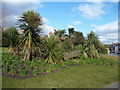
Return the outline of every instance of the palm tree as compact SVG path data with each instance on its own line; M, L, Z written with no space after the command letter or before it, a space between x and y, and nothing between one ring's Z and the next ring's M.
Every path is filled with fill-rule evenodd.
M87 53L89 57L91 57L95 58L99 57L98 50L99 50L100 42L98 39L98 38L92 30L88 35L87 38Z
M94 44L96 49L99 49L100 45L100 42L98 36L96 35L95 34L92 30L88 35L87 38L87 44L89 45Z
M54 63L55 64L60 63L63 58L63 56L61 55L63 55L61 46L59 45L62 45L57 42L57 38L54 37L56 36L51 36L48 38L44 38L43 43L42 41L42 45L41 48L43 45L42 51L42 53L41 51L43 58L44 56L44 60L45 58L47 62L50 63Z
M20 42L20 47L22 47L22 49L25 55L24 56L24 60L27 59L32 60L32 56L36 56L39 51L38 43L40 42L40 37L41 29L38 29L38 26L43 25L42 19L40 15L34 11L30 10L25 12L24 12L20 18L19 21L19 27L24 30L24 36L22 40Z
M62 42L62 37L64 36L65 32L65 30L55 30L55 33L54 34L59 37L59 38Z

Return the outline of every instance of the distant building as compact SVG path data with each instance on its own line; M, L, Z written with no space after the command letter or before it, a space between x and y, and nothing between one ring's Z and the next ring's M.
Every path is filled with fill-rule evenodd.
M19 33L22 34L23 34L24 30L19 30Z
M116 43L118 44L115 44L115 53L120 53L120 43Z
M50 36L54 36L54 33L50 32L49 32L47 36L50 37Z
M110 53L120 53L120 43L114 43L113 41L113 43L109 45L109 49Z

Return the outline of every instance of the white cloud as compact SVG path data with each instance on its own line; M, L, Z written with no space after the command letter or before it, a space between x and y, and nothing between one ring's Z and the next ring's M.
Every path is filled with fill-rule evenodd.
M81 22L80 21L76 21L75 20L74 25L76 25L76 26L81 24Z
M39 28L43 30L42 34L43 36L48 34L49 32L53 32L54 34L54 29L56 29L51 26L47 25L42 25L44 26L39 26Z
M47 18L43 17L42 18L43 22L49 24L50 22Z
M118 38L120 38L120 36L118 36L118 21L113 21L115 22L111 22L104 25L98 26L96 26L96 27L93 31L97 34L102 42L105 43L118 42Z
M67 25L68 28L73 28L75 27L71 25Z
M3 26L4 24L4 23L8 23L6 24L10 26L13 25L14 25L15 22L16 24L17 18L15 17L19 17L24 11L30 10L34 10L38 8L38 7L43 8L43 6L39 1L35 0L34 1L36 2L25 2L22 0L20 1L22 2L3 2L2 4L2 8L3 14L2 12L3 20ZM6 22L4 21L8 21Z
M115 33L113 32L117 33L118 31L118 21L113 21L115 22L111 22L107 24L101 26L97 26L94 30L96 32L100 34L111 32L109 33Z
M17 22L18 18L18 16L13 14L12 14L8 16L7 16L4 18L2 20L3 25L9 26L13 25Z
M90 19L96 18L100 18L101 15L105 14L105 10L104 12L103 8L105 5L103 3L99 2L94 2L90 4L82 4L81 6L81 3L78 7L74 7L74 11L75 10L82 12L82 16L87 18Z
M68 28L74 28L75 31L77 31L79 30L72 25L67 25Z

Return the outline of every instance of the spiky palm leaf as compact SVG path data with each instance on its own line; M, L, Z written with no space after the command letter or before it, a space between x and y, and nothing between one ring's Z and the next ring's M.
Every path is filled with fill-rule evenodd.
M98 52L100 44L100 42L98 38L92 30L88 35L87 38L87 53L89 57L94 57L92 58L97 57L95 58L99 57L99 53Z
M38 55L39 49L38 43L40 42L40 34L41 30L37 28L39 27L38 26L42 25L42 23L43 25L42 20L39 14L34 11L30 10L28 11L27 11L23 13L21 18L19 19L20 25L19 27L24 30L24 36L22 40L20 42L20 46L22 50L23 54L24 52L24 56L23 60L28 59L28 60L32 60L33 57L37 57L35 56Z
M42 54L46 59L47 62L51 63L55 63L55 64L60 62L61 60L62 62L62 54L63 54L61 49L59 45L61 44L58 44L56 38L53 36L48 37L50 38L45 38L43 41L44 48L42 52L44 53Z

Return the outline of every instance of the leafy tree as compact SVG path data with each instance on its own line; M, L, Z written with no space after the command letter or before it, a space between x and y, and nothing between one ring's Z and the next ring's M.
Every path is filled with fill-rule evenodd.
M100 44L100 48L99 53L106 54L108 53L108 50L109 46L105 44Z
M7 51L11 51L9 52L13 51L13 46L14 48L17 44L18 46L19 38L20 40L19 35L19 34L16 28L15 27L11 27L6 30L2 32L2 45L5 46L9 46L9 50Z
M65 38L62 44L62 49L63 47L64 51L68 51L66 52L72 51L73 47L73 45L71 41L67 38Z
M69 38L71 38L73 35L75 31L74 28L69 28L68 30L69 34Z
M43 25L43 23L40 15L34 11L33 10L29 10L29 11L24 12L20 18L19 21L19 27L24 30L24 36L23 38L20 42L20 47L22 48L25 55L24 56L24 60L27 59L32 60L32 56L36 56L37 54L38 51L39 53L39 48L38 43L40 43L40 37L41 29L38 29L38 26Z
M79 44L83 45L87 42L86 41L84 37L82 32L79 32L75 31L73 35L74 35L73 42L74 45L78 45Z

